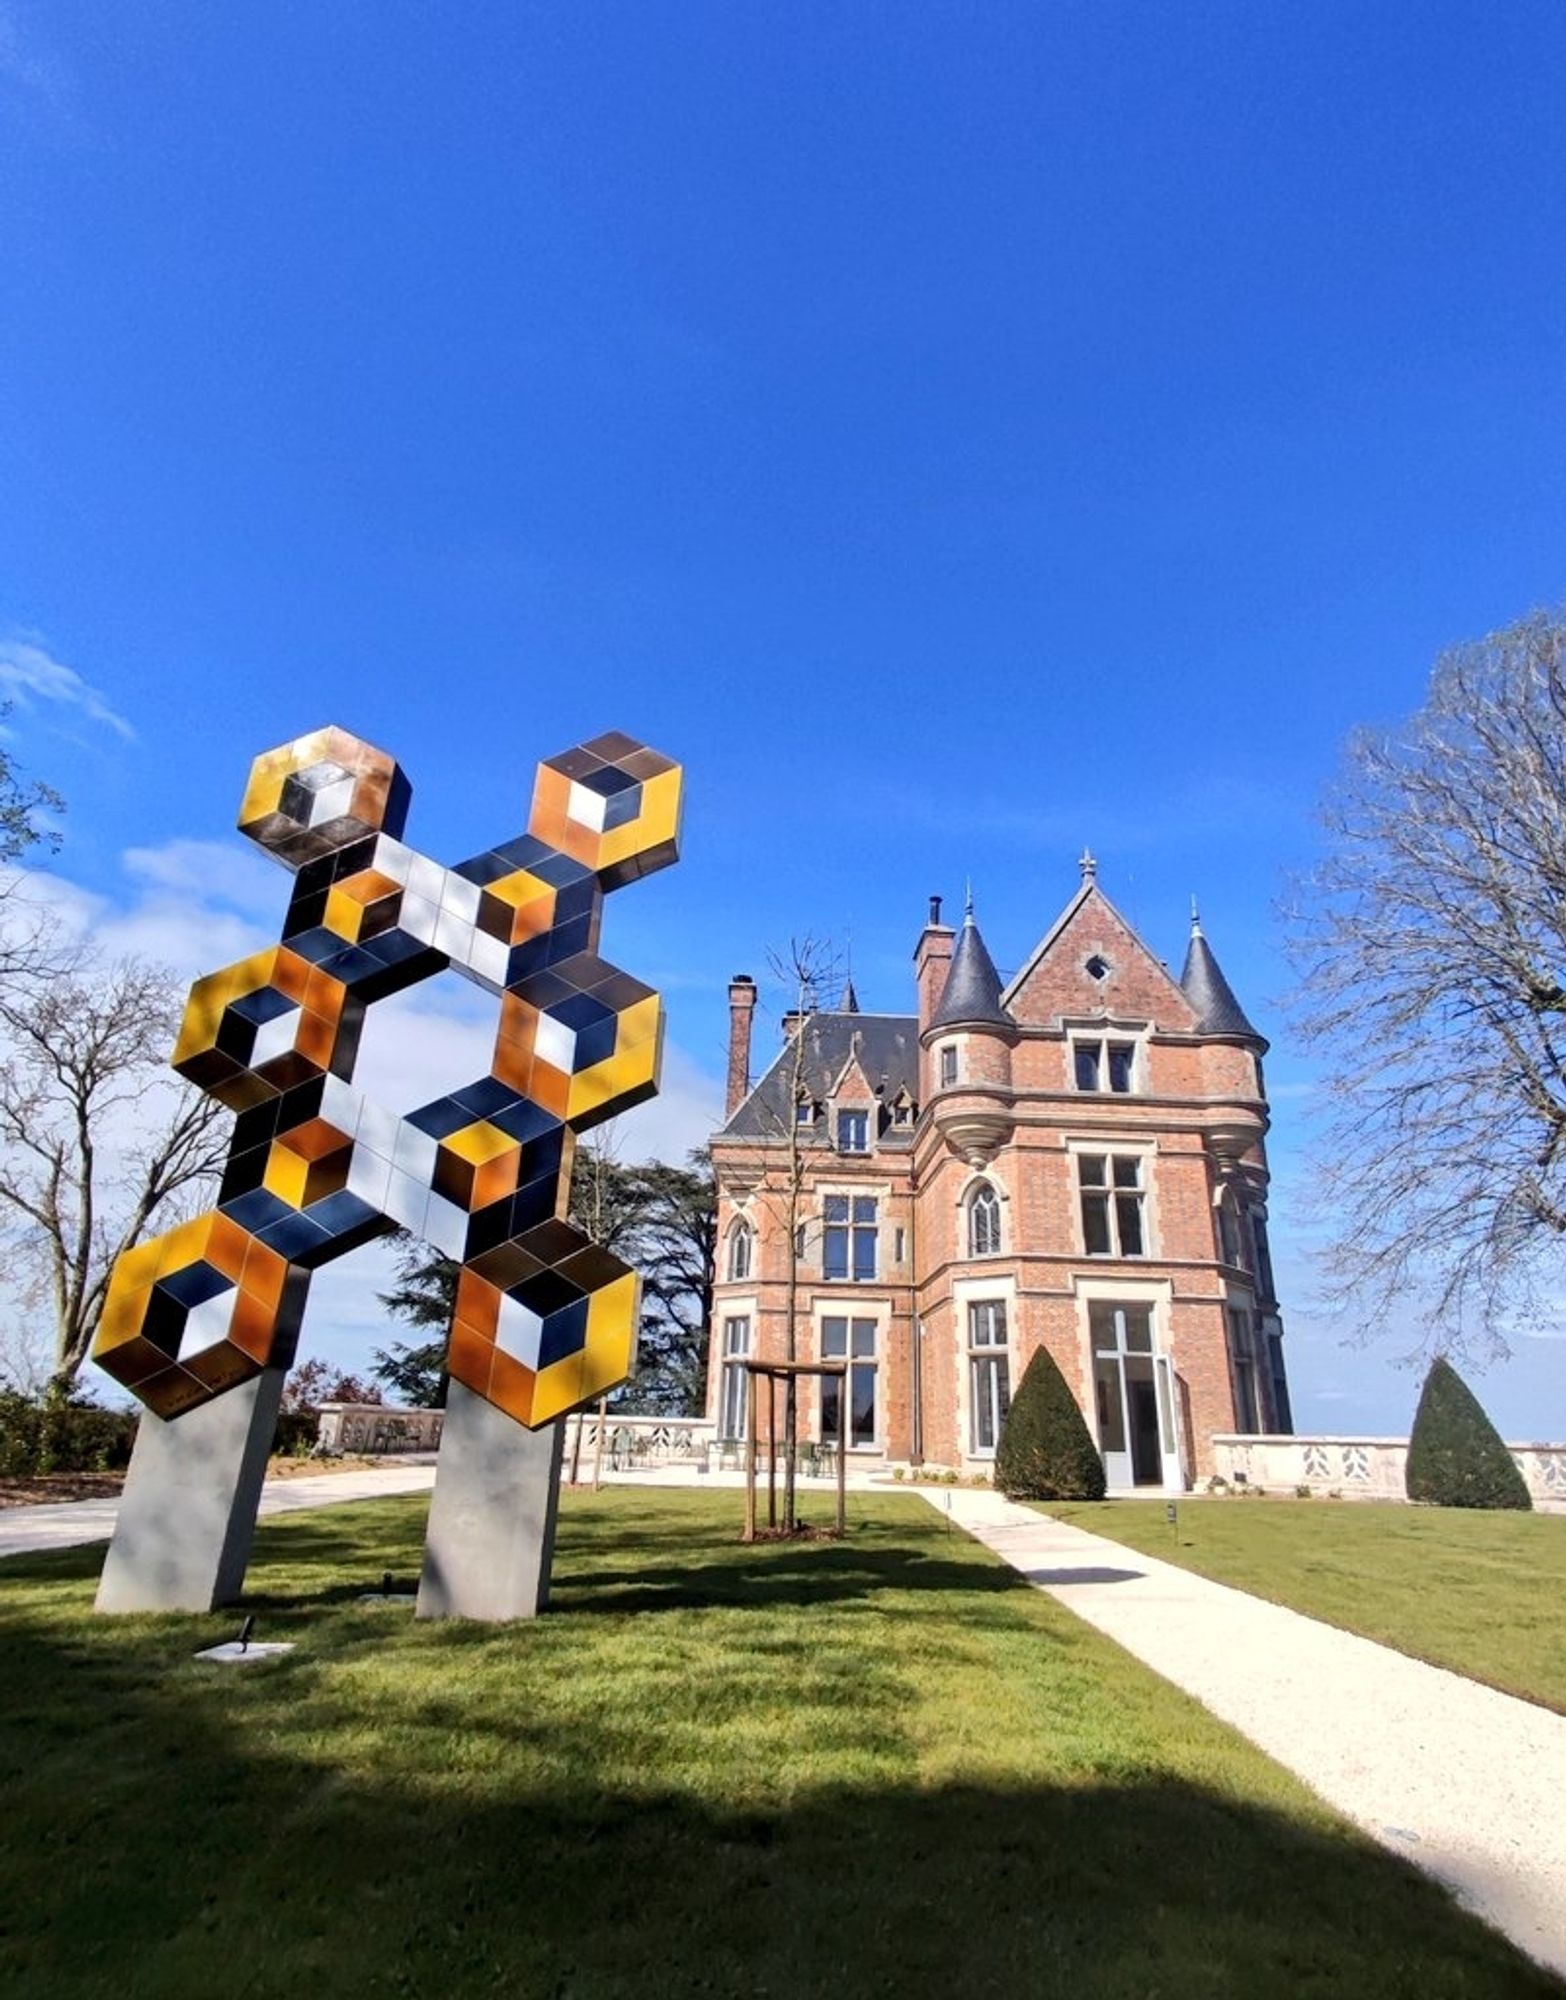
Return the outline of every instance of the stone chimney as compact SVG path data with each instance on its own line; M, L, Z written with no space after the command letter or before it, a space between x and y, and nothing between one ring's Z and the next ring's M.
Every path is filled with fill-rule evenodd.
M754 978L742 973L734 977L729 988L730 1022L726 1101L726 1117L732 1115L750 1090L750 1061L754 1011L757 1003L757 990Z

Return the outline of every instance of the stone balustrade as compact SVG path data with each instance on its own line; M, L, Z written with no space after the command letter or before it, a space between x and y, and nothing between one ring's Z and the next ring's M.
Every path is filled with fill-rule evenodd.
M438 1450L444 1423L443 1409L406 1408L388 1405L327 1403L320 1406L315 1451L326 1456L432 1453Z
M1215 1473L1232 1486L1288 1494L1307 1486L1314 1494L1389 1501L1404 1501L1408 1438L1323 1435L1278 1436L1219 1434L1212 1439ZM1508 1447L1536 1504L1566 1505L1566 1443L1509 1443Z

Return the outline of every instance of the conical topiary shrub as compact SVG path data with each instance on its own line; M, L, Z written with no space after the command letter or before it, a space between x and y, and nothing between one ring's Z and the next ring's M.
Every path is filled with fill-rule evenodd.
M1422 1390L1411 1433L1405 1475L1405 1490L1409 1500L1450 1507L1531 1510L1532 1502L1521 1472L1477 1400L1444 1358L1434 1360Z
M1002 1428L995 1460L995 1483L1008 1497L1028 1499L1103 1499L1106 1485L1104 1466L1078 1406L1052 1356L1041 1346L1034 1354L1024 1374Z

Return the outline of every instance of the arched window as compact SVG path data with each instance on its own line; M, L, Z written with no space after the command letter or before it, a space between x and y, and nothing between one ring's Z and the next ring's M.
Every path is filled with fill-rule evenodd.
M982 1182L975 1190L968 1203L968 1253L972 1258L997 1254L1001 1246L1000 1205L994 1187Z
M731 1281L745 1280L751 1277L753 1241L753 1231L747 1223L742 1221L735 1224L730 1234L729 1241L728 1276Z

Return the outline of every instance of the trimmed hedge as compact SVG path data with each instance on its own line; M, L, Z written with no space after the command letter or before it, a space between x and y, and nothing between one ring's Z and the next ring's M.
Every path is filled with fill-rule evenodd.
M995 1483L1008 1497L1024 1499L1103 1499L1106 1485L1104 1466L1078 1405L1051 1355L1041 1346L1029 1362L1002 1428L995 1461Z
M87 1402L39 1403L15 1391L0 1391L0 1475L18 1477L57 1472L118 1470L128 1463L134 1439L137 1419L135 1412L110 1410Z
M1475 1397L1443 1357L1433 1362L1422 1391L1411 1432L1405 1475L1407 1499L1446 1507L1530 1510L1533 1504L1521 1472Z

